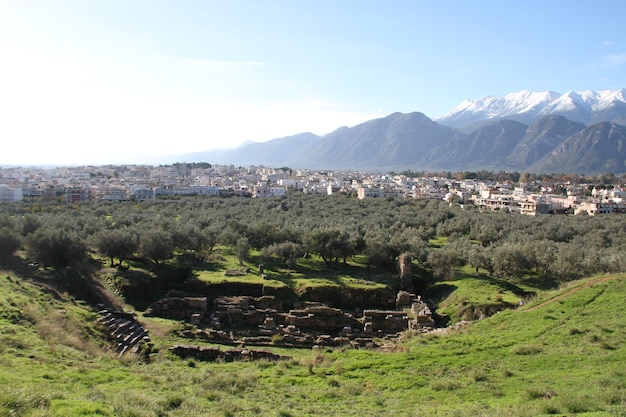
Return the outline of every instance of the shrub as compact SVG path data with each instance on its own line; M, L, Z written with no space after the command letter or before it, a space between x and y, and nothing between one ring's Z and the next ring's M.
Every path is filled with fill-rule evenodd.
M534 385L525 388L524 392L527 399L531 400L542 399L549 399L554 397L558 395L554 391L546 386L542 385Z
M85 259L87 248L83 240L76 234L72 232L67 232L62 229L49 228L41 229L41 228L27 238L29 252L43 263L50 266L59 267L66 267Z
M481 369L473 369L470 373L470 375L471 379L475 382L480 382L487 381L488 377L485 371Z
M21 244L21 240L18 234L14 232L10 229L6 227L2 227L4 228L0 228L0 264L4 263L7 260L18 250Z

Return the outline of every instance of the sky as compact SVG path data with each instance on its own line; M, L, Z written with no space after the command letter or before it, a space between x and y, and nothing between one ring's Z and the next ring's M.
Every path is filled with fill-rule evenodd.
M396 112L421 112L435 120L465 100L504 95L522 90L559 92L626 88L626 31L623 24L626 8L624 0L481 1L351 0L0 0L0 165L77 165L119 163L149 163L161 155L175 155L237 146L247 141L264 141L308 131L321 135Z

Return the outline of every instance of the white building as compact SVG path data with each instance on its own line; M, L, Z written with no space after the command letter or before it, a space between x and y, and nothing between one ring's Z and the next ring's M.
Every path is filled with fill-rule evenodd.
M23 197L22 188L20 187L10 187L5 184L0 184L0 202L17 202L22 201Z

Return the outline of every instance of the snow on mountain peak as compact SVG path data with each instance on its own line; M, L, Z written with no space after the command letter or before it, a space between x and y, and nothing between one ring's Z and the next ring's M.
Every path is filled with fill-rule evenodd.
M434 121L441 121L445 124L461 126L466 122L515 116L519 119L530 118L556 113L571 115L575 113L579 115L578 120L586 119L593 112L609 108L617 101L626 103L626 89L616 90L593 91L589 90L580 92L569 91L563 94L552 91L534 92L527 90L507 94L503 97L488 96L477 100L466 100L445 115Z
M529 113L537 113L544 107L559 97L561 94L550 91L538 92L533 92L525 90L518 93L512 93L505 96L507 110L502 116L510 114Z
M615 101L626 102L626 89L623 88L619 90L606 90L598 92L598 98L596 106L599 108L606 108L611 106Z

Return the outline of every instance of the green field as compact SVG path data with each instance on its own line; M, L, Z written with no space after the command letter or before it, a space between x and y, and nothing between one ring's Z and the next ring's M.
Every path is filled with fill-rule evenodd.
M150 332L156 350L148 362L132 357L119 358L108 350L91 307L58 288L63 277L41 274L33 280L25 272L5 271L0 274L0 416L424 416L535 416L539 415L626 416L626 320L623 315L623 303L626 298L626 275L605 275L576 281L556 290L540 291L521 308L505 311L447 332L405 335L400 342L380 351L346 349L308 350L274 349L293 358L282 362L207 363L178 359L166 350L175 343L186 343L171 332L182 324L155 318L140 318ZM445 283L456 288L449 294L470 303L500 302L515 303L512 292L476 276ZM440 307L452 309L460 301L442 300Z

